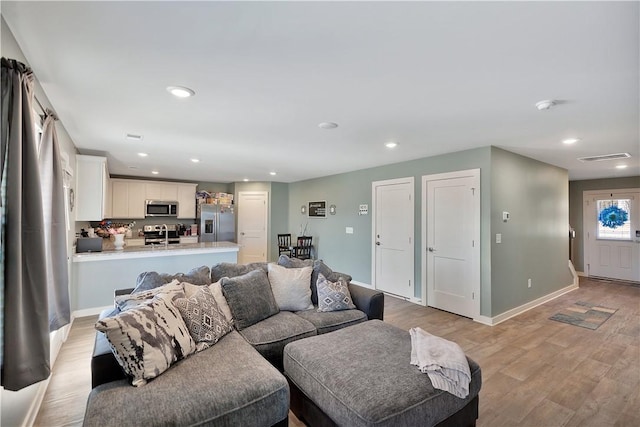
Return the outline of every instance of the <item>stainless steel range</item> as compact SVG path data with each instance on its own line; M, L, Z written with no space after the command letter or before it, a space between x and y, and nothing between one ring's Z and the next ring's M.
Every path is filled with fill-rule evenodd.
M168 236L168 244L179 244L180 242L178 231L180 226L173 224L168 225L145 225L143 229L144 235L145 245L160 244L164 244Z

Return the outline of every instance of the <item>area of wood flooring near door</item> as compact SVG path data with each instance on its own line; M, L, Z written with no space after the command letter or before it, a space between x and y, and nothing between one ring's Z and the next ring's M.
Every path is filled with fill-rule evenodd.
M458 343L482 368L483 383L480 398L479 427L520 426L550 427L559 426L640 426L640 287L583 279L578 289L493 327L483 325L455 315L389 297L385 301L385 321L405 329L418 327ZM39 426L81 426L90 386L90 358L93 342L93 317L75 319L69 338L63 347L53 370L53 375L35 424ZM619 310L596 331L549 320L552 315L577 301L592 302ZM302 425L291 413L290 426Z

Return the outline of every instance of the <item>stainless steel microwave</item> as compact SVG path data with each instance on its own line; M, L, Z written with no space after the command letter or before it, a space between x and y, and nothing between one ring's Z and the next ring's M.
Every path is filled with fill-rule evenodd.
M177 217L178 213L178 202L174 201L168 201L146 200L145 203L145 216L150 217Z

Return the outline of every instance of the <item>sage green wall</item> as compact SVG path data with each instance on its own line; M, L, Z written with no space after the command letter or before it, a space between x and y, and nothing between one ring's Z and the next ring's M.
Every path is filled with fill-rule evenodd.
M627 177L603 179L574 181L569 181L569 222L576 232L576 237L574 241L574 250L573 263L576 270L581 272L585 272L584 261L584 241L583 237L585 233L583 226L583 191L634 188L640 188L640 176Z
M568 188L568 171L494 147L491 148L491 312L494 316L570 285L574 281L568 266L568 235L569 225ZM510 212L510 221L502 222L502 211ZM502 233L502 244L495 243L495 233ZM527 287L528 278L532 278L532 288Z
M270 214L271 230L269 240L269 252L268 261L277 261L279 254L277 236L279 234L285 234L289 232L289 185L284 183L271 182L271 197ZM291 233L293 237L296 234Z
M491 151L490 147L480 148L367 169L298 182L289 184L289 229L295 237L308 224L306 235L312 235L318 258L324 260L332 269L351 274L356 281L371 284L371 270L372 226L371 222L372 182L413 176L415 181L414 239L415 243L415 296L421 298L421 228L422 206L421 183L423 175L481 168L481 275L481 313L487 315L491 314L490 225L490 163ZM300 207L311 201L326 200L328 206L335 203L337 210L336 215L327 215L327 219L315 219L301 214ZM365 216L358 216L358 208L360 204L368 204L370 214ZM344 227L353 227L354 234L346 234Z

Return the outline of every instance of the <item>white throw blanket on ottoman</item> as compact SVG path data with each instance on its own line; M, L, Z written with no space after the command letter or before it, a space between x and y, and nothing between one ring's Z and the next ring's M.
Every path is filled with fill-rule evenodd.
M411 328L409 332L411 336L411 364L419 367L420 371L428 375L434 387L448 392L460 398L466 398L469 393L469 384L471 380L471 375L468 363L465 355L461 348L455 343L430 334L420 328Z

